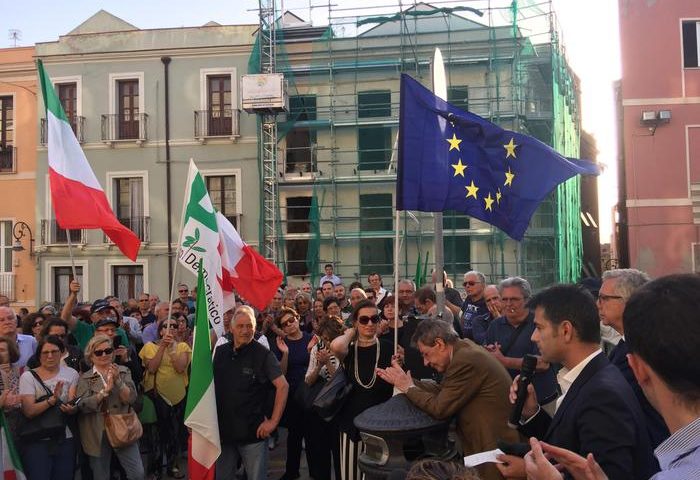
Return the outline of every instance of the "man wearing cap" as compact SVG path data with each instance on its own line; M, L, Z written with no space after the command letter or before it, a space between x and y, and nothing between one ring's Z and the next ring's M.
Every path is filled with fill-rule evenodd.
M72 280L69 285L69 293L61 313L61 318L66 321L72 334L78 343L78 346L84 351L90 339L94 336L95 330L95 325L101 320L108 318L113 318L116 325L119 325L119 313L104 299L99 299L94 302L90 309L90 319L91 323L81 321L71 315L72 310L76 303L77 299L77 295L81 287L79 282ZM123 345L129 345L129 341L125 331L121 327L117 327L117 332Z

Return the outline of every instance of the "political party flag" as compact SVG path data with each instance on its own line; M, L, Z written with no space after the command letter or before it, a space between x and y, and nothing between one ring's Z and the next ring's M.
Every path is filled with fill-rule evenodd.
M200 259L198 271L197 293L195 315L195 322L190 381L187 397L184 424L191 429L188 448L188 468L189 478L195 480L214 480L215 462L221 452L214 382L210 335L206 293L202 264L204 263Z
M538 205L556 186L577 174L599 174L598 166L592 162L564 157L547 145L533 137L503 129L472 113L465 112L441 99L408 75L402 74L401 81L397 197L397 209L431 212L455 211L464 213L498 227L514 239L521 240Z
M37 63L46 114L47 126L49 179L52 203L58 225L64 229L101 229L115 243L122 253L133 261L137 258L141 242L135 233L118 221L105 194L88 162L86 157L78 142L51 82L45 71L41 59Z
M254 249L243 241L233 225L219 212L217 212L217 223L220 231L223 280L224 288L233 288L245 300L259 310L263 310L273 298L284 277L282 273L275 265L268 261Z
M0 410L0 447L2 450L2 468L3 480L26 480L20 457L14 445L11 434L9 431L4 413Z
M184 203L184 219L182 231L180 237L180 249L179 260L181 264L197 276L201 259L204 278L206 305L209 321L219 337L224 334L223 321L223 314L228 310L235 307L235 295L228 282L224 281L224 273L222 269L222 246L216 211L212 203L203 178L193 161L190 161Z

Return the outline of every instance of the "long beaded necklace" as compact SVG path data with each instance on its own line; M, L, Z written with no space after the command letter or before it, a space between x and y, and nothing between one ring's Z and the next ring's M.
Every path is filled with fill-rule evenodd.
M376 371L378 363L380 356L380 343L378 339L376 341L376 354L375 365L372 371L373 371L372 378L368 384L364 384L361 380L359 375L358 360L358 348L359 340L355 342L354 349L354 374L357 384L363 388L370 390L374 385L376 381Z

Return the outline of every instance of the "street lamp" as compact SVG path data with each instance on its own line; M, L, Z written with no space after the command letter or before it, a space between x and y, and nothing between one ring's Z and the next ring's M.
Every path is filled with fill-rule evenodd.
M34 239L31 229L28 224L22 221L14 223L12 230L12 234L15 240L11 249L16 252L20 252L25 250L22 244L21 239L28 235L29 236L30 248L29 252L30 256L34 257L34 249L33 251Z

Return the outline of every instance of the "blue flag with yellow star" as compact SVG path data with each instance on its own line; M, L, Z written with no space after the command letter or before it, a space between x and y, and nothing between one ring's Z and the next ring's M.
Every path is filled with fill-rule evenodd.
M496 226L516 240L521 240L538 205L556 186L577 174L599 174L598 166L592 162L564 157L547 145L532 137L503 129L472 113L463 111L441 99L408 75L402 74L401 79L397 194L397 209L429 212L458 211Z

